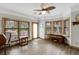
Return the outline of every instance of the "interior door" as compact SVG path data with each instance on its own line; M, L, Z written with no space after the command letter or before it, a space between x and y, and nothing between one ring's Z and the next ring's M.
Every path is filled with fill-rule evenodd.
M37 22L33 22L32 25L32 38L38 38L38 23Z

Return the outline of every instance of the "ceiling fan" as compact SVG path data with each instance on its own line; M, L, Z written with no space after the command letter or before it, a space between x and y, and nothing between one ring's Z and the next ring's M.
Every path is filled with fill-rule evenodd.
M57 7L50 5L48 4L50 3L41 3L40 7L42 8L40 9L36 9L33 11L38 11L39 13L39 15L47 13L51 13L49 12Z

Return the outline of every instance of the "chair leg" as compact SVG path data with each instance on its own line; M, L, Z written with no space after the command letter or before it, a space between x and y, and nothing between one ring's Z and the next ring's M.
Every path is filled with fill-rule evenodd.
M1 56L1 52L0 50L0 54Z
M6 55L6 45L4 45L4 55Z

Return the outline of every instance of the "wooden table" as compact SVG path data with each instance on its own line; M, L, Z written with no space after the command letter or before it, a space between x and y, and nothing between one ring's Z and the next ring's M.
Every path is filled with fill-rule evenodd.
M63 35L51 34L47 34L47 39L60 43L66 43L67 40L66 37L62 36Z

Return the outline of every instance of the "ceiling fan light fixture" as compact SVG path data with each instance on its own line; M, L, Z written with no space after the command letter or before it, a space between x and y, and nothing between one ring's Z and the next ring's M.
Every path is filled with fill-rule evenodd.
M46 11L43 11L40 13L45 14L46 14Z

